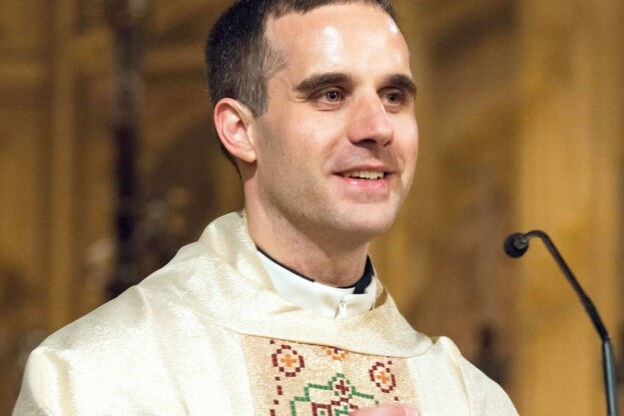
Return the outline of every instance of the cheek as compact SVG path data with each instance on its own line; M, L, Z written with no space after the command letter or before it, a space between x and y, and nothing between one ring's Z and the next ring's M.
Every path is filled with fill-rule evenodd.
M287 139L284 143L285 148L289 155L303 165L309 164L320 157L323 153L323 149L328 146L330 139L330 134L331 130L328 127L326 120L311 120L301 119L301 121L289 127Z
M279 113L272 113L270 117L268 115L259 126L258 131L257 145L258 153L258 164L265 169L269 169L278 168L282 165L284 160L288 160L291 151L290 147L293 134L287 122L287 118Z
M325 165L335 152L334 148L338 142L344 129L343 114L331 114L314 111L308 111L304 108L297 107L286 111L276 111L272 113L271 117L266 119L261 132L265 143L260 143L260 151L274 162L279 162L283 166L294 166L303 171L313 165ZM323 166L317 166L313 169L317 170ZM273 154L267 156L268 151Z
M419 142L419 137L416 123L413 121L411 122L402 124L396 128L395 133L396 144L402 157L407 163L411 162L414 163L418 156Z
M414 161L416 161L418 157L419 147L419 138L417 132L416 134L411 142L411 146L410 146L413 158L414 158Z

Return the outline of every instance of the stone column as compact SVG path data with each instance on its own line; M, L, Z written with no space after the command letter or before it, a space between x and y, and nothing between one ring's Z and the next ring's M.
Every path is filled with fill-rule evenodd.
M77 266L73 240L74 231L75 165L75 79L74 75L75 69L72 57L71 42L74 33L76 6L74 0L59 0L55 2L52 30L53 54L51 85L51 110L50 153L51 166L49 195L50 199L49 282L49 310L48 329L52 331L61 327L71 319L72 307L72 284L73 270Z

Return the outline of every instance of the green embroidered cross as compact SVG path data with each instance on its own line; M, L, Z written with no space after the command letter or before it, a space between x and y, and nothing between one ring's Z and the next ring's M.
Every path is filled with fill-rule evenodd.
M349 406L354 399L360 402L359 406L378 405L379 403L372 394L367 394L358 392L355 386L351 386L351 382L341 373L337 373L325 384L319 384L309 383L304 389L304 395L295 397L290 402L291 416L297 416L296 403L301 402L310 403L316 415L327 415L331 414L337 416L349 414ZM324 391L331 392L336 399L323 400L323 402L314 401L313 394Z

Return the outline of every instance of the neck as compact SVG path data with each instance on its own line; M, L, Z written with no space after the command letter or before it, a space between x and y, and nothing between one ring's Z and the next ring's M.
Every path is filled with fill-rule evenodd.
M246 204L248 226L250 235L253 241L271 256L281 263L317 282L331 286L340 287L352 285L363 275L368 251L368 241L359 244L342 240L333 236L331 231L324 231L307 232L296 227L283 216L268 215L262 210L255 209Z

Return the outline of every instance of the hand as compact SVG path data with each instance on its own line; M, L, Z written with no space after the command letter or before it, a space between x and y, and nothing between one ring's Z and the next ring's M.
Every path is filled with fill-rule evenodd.
M401 405L391 404L383 405L371 408L365 408L359 409L349 414L349 416L419 416L420 412L416 409L412 407Z

